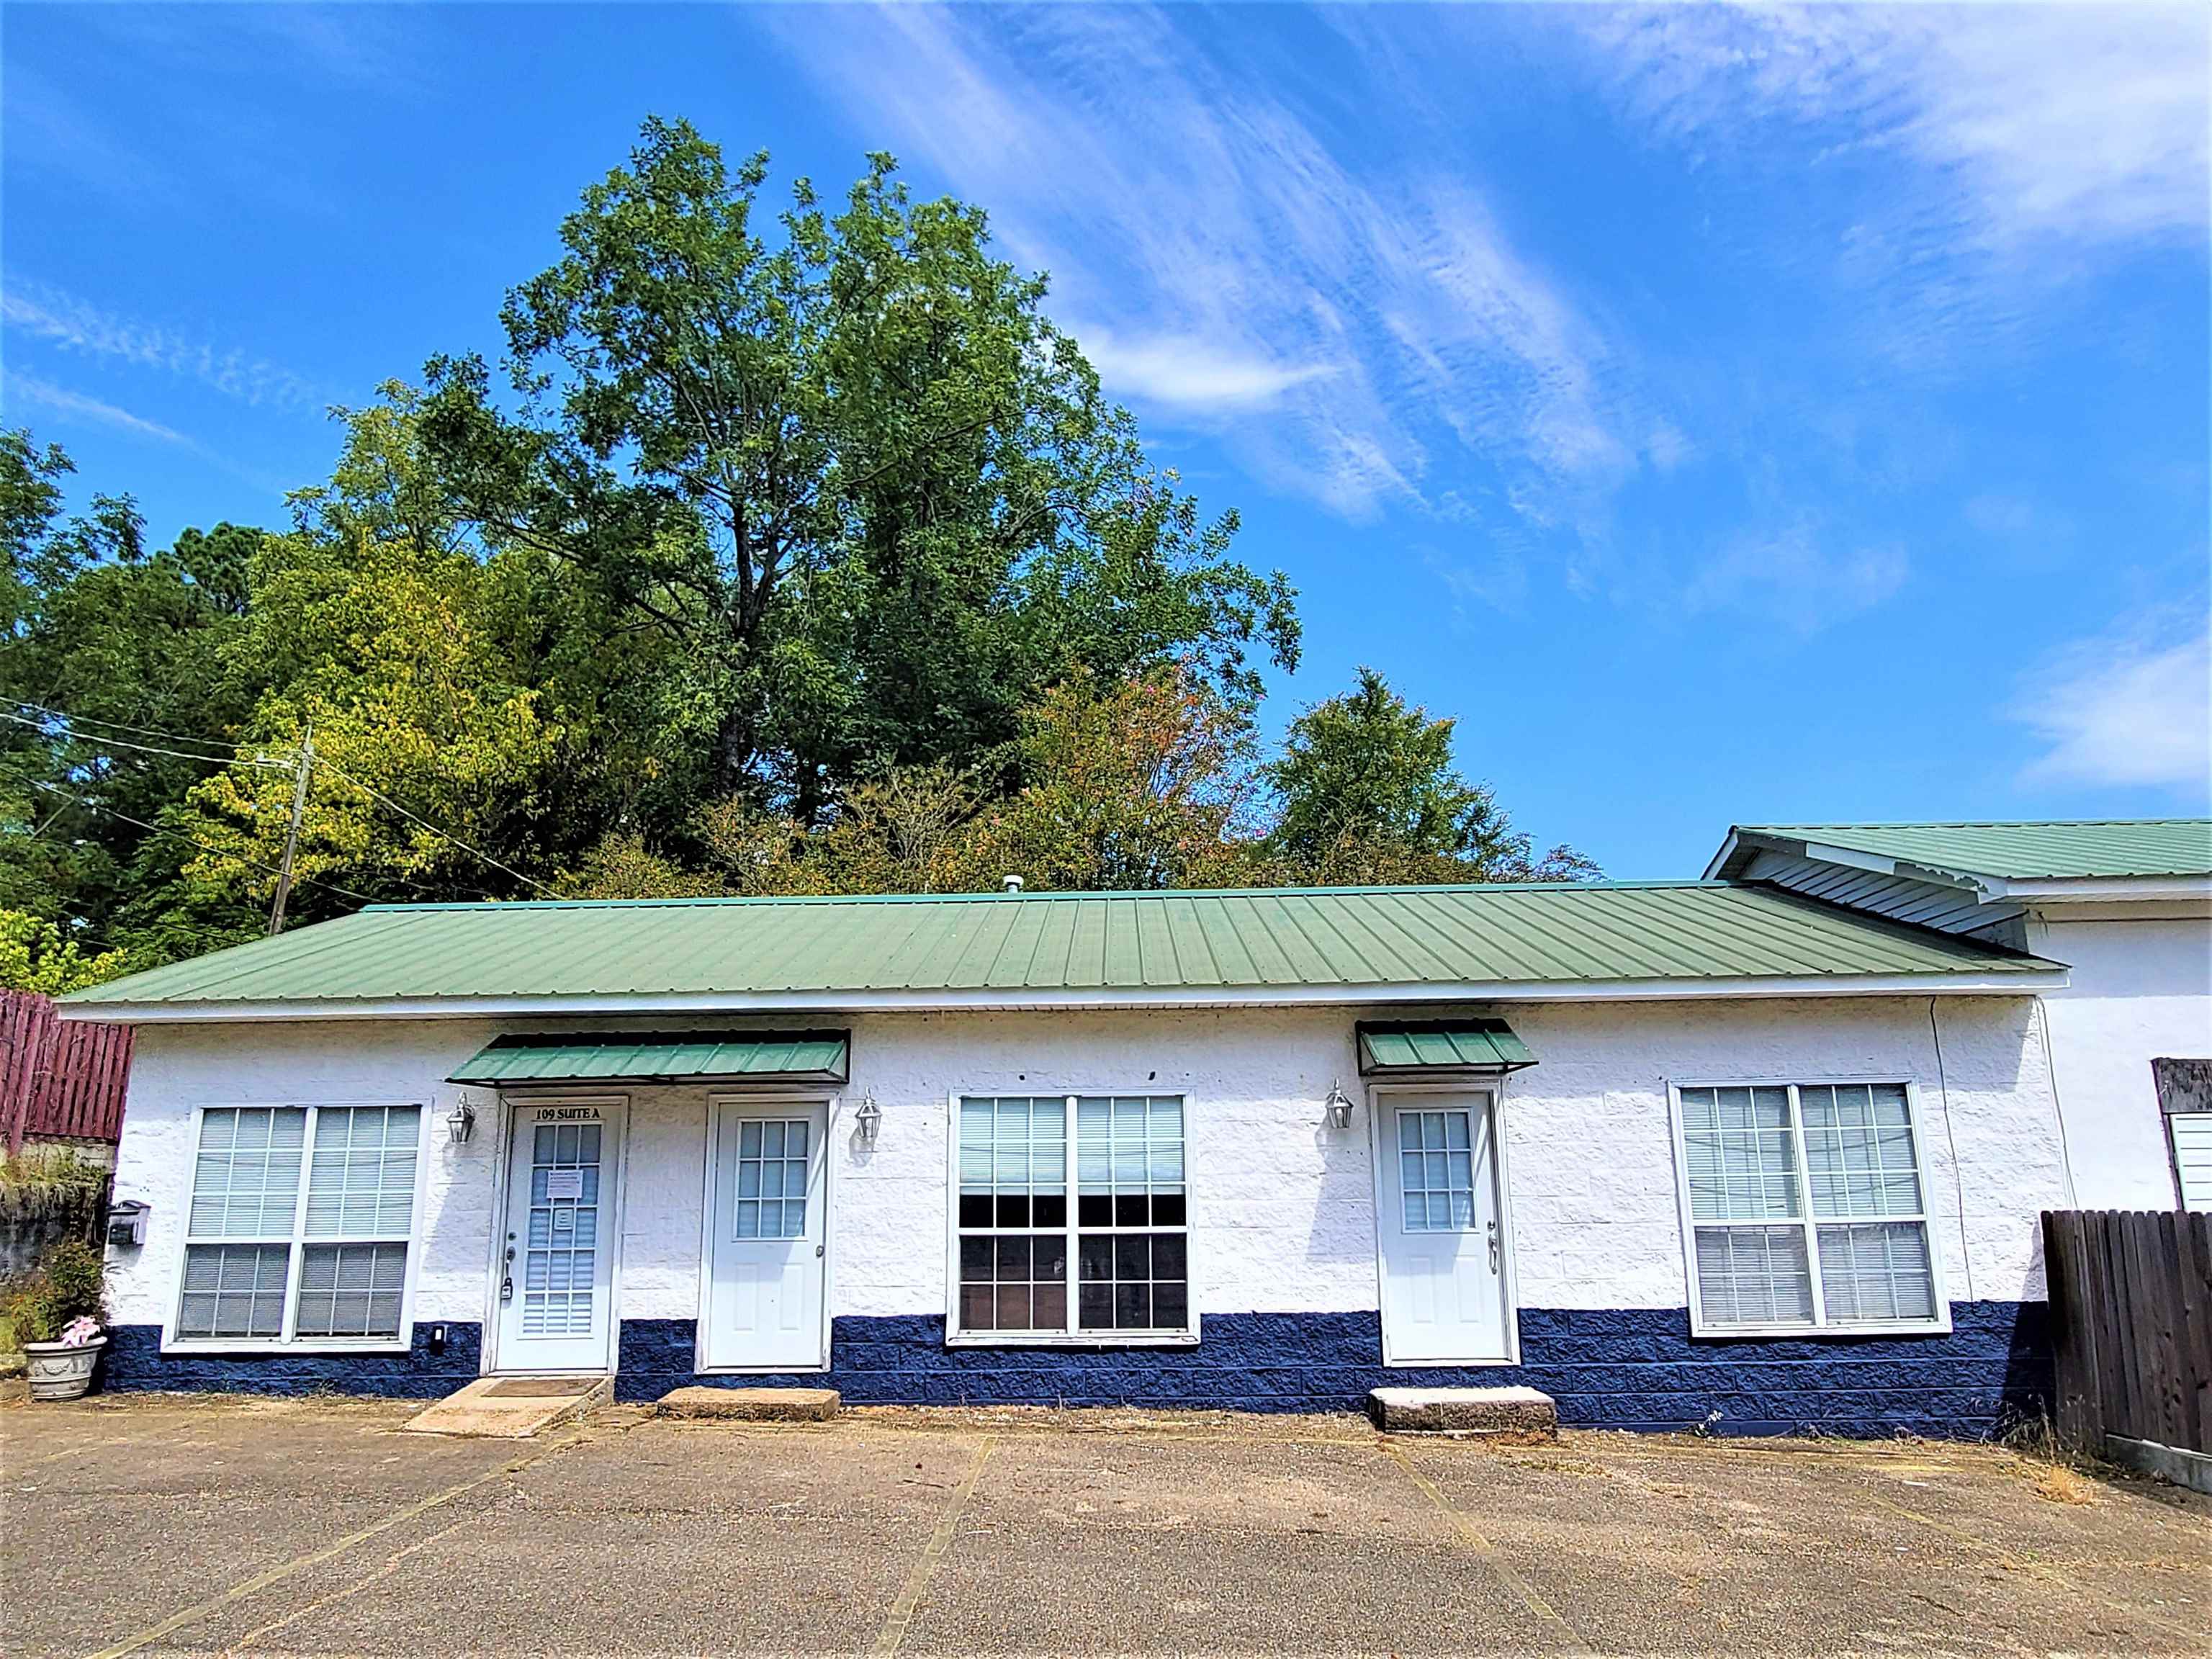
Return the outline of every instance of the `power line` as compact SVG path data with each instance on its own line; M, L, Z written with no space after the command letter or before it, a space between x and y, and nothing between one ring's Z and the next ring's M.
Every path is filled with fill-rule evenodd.
M70 714L37 702L13 697L0 698L17 708L70 725L100 726L131 732L138 736L162 738L171 742L191 744L206 747L240 751L252 745L240 745L220 739L208 739L103 718Z
M373 799L455 847L519 881L534 890L553 899L562 896L555 890L538 882L464 842L319 757L317 763Z
M559 898L559 892L481 851L336 766L325 756L316 755L312 762L436 836L548 897ZM216 746L218 742L185 737L120 722L73 716L19 699L9 698L4 700L66 726L76 724L110 726L142 735L164 737L173 741ZM234 759L140 744L94 732L91 737L101 744L225 764L234 763ZM244 757L252 764L274 770L292 770L292 767L258 753L248 756L244 745L222 744L236 756ZM0 718L44 731L46 722L0 708ZM399 878L417 890L435 890L403 876Z
M171 836L216 857L234 859L254 868L273 875L279 873L276 867L230 849L216 847L173 827L151 823L104 804L93 801L46 781L19 775L19 781L71 800L88 810L106 815L158 836ZM293 878L300 884L318 887L363 903L378 902L374 899L319 878L296 876Z
M89 743L103 748L117 748L185 758L219 766L240 763L241 760L248 764L268 767L280 765L260 756L246 756L241 752L228 757L192 752L134 742L99 732L81 735L66 732L63 734L73 741ZM49 732L49 722L0 708L0 718L44 732ZM59 720L66 726L71 723L70 716L53 715L51 719Z

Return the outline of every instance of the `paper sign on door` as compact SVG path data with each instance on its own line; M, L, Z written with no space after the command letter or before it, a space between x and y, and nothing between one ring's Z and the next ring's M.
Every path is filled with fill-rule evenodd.
M582 1195L582 1171L579 1169L558 1169L547 1171L545 1199L549 1202L579 1201Z

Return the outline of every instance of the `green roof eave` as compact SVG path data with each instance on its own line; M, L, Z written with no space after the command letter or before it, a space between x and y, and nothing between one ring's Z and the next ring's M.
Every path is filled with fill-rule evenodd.
M1359 1073L1363 1076L1426 1075L1463 1071L1504 1072L1534 1066L1537 1059L1502 1018L1462 1018L1453 1019L1413 1022L1362 1023L1357 1027Z
M736 1013L829 1022L862 1009L1124 1006L1315 1001L1463 1004L1576 995L1856 994L1905 989L2033 990L2063 970L1975 940L1925 933L1746 883L1675 883L1094 895L1078 893L486 904L374 909L110 981L60 1000L64 1017L131 1019L534 1016L587 1029L602 1014L649 1015L671 1025Z
M746 1079L798 1080L844 1083L848 1073L848 1042L846 1032L769 1033L676 1032L672 1033L582 1033L499 1036L449 1076L449 1082L499 1087L533 1084L598 1082L685 1082Z

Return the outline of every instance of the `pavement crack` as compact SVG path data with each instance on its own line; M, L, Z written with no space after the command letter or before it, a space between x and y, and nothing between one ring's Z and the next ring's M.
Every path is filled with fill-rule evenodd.
M978 1446L965 1478L902 1588L870 1650L876 1656L896 1656L902 1644L914 1615L933 1574L958 1533L960 1523L998 1437L987 1433Z
M523 1457L508 1460L492 1470L404 1507L316 1551L291 1558L89 1656L93 1659L119 1659L209 1617L296 1574L331 1559L411 1520L453 1501L491 1482L517 1474L575 1443L581 1436L568 1436Z
M1558 1611L1504 1558L1495 1544L1477 1528L1414 1464L1402 1446L1385 1438L1380 1448L1414 1483L1498 1581L1569 1651L1585 1655L1594 1651Z

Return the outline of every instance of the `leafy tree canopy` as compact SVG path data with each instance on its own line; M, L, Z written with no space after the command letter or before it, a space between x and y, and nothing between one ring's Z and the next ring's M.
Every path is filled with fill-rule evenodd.
M52 996L95 984L120 975L129 965L128 953L119 950L87 955L77 942L65 939L57 925L21 911L0 908L0 989L29 991Z
M515 410L497 405L489 367L477 358L434 360L423 429L460 511L490 547L537 549L586 574L625 624L661 634L684 664L679 748L711 796L743 789L813 823L837 793L882 763L986 762L1015 738L1024 703L1079 668L1114 677L1179 659L1231 698L1257 698L1259 654L1292 667L1299 635L1289 585L1231 560L1234 514L1209 519L1146 460L1129 416L1107 402L1079 348L1042 314L1046 284L994 257L981 211L951 200L915 204L883 155L833 212L803 179L774 221L762 210L764 155L734 170L688 124L654 121L630 161L591 187L562 229L562 258L512 292L503 312Z
M1429 718L1425 709L1408 707L1372 668L1361 667L1356 690L1315 706L1291 724L1281 756L1267 770L1280 799L1280 815L1269 844L1297 878L1318 884L1363 884L1579 880L1598 874L1595 864L1564 845L1534 858L1530 836L1515 830L1488 787L1468 782L1453 765L1454 720Z
M69 459L25 432L1 432L0 896L26 975L94 939L149 963L254 935L265 926L302 752L313 752L287 915L308 921L374 899L977 890L1018 873L1032 887L1142 887L1579 876L1591 866L1565 848L1537 859L1488 793L1453 769L1451 723L1407 708L1377 676L1300 717L1280 753L1263 758L1255 733L1264 671L1297 665L1299 623L1288 582L1237 559L1234 513L1209 513L1147 459L1133 423L1045 313L1046 283L1000 258L976 207L913 198L884 155L834 204L802 180L773 209L764 155L734 167L688 125L656 120L560 227L560 257L507 297L504 362L445 356L337 416L343 439L330 477L293 493L289 526L193 530L154 549L127 495L68 512Z

